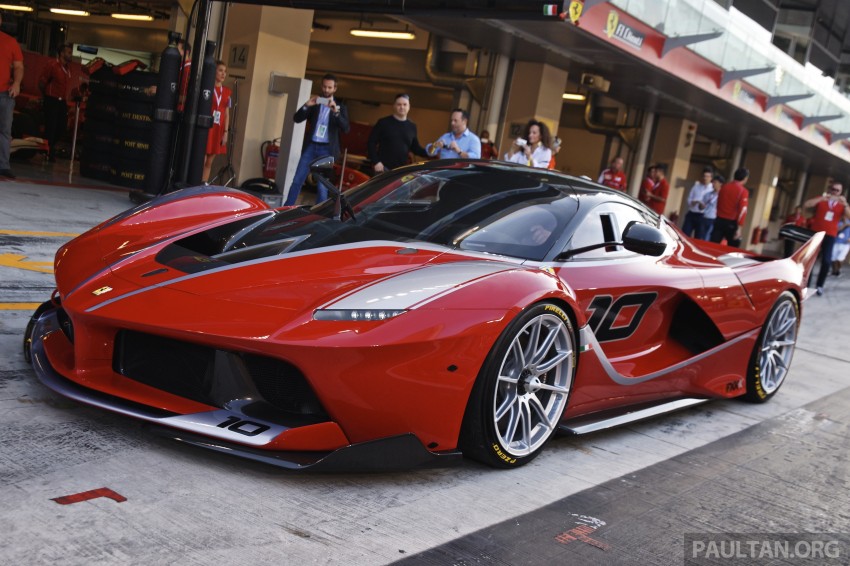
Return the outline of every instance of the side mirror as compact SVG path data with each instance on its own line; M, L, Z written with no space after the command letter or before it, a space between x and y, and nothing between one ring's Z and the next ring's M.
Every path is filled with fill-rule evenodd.
M653 256L661 256L666 249L667 245L666 239L662 231L650 225L632 221L626 227L623 233L622 242L625 249L639 254Z
M317 159L310 163L310 168L311 172L327 175L329 175L333 173L334 157L332 156L324 156Z

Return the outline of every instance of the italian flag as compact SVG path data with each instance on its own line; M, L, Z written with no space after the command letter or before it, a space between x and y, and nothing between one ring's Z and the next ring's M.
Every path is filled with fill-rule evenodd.
M556 4L544 4L543 7L543 14L546 16L558 16L558 9Z

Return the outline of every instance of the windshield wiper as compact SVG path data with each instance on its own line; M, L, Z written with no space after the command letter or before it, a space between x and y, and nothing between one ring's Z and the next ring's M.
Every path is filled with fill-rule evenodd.
M603 242L578 248L567 250L557 255L554 259L554 261L562 261L576 255L604 247L615 246L622 246L623 242L611 241L613 242Z

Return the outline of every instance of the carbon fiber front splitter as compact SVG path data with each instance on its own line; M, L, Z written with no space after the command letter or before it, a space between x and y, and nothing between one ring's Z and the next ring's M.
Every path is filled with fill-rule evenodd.
M353 444L328 452L277 452L257 449L244 446L229 445L203 436L163 427L155 427L155 433L175 440L219 452L257 461L292 470L308 470L322 472L387 472L414 469L434 468L458 465L462 462L462 454L458 451L435 453L427 450L413 434L407 434Z

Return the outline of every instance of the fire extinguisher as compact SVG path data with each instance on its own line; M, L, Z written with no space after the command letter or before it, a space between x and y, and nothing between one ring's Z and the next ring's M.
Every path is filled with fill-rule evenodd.
M268 140L262 143L260 148L262 165L263 165L263 176L268 179L275 179L280 149L280 137L273 140Z

